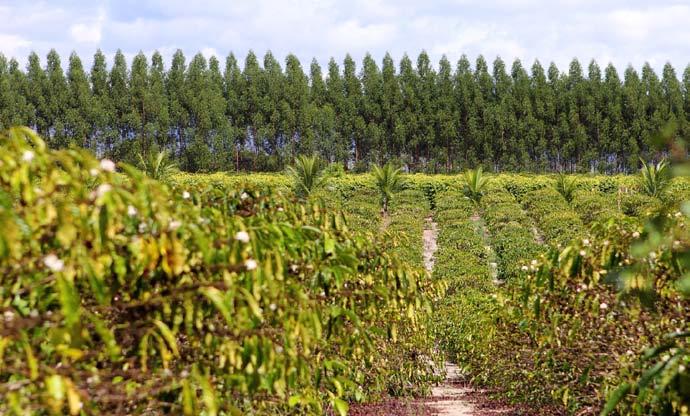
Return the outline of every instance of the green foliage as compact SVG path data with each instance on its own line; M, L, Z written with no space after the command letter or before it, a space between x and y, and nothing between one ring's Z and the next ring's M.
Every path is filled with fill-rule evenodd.
M341 178L345 175L345 171L343 165L338 163L329 163L324 169L324 175L330 178Z
M489 178L483 174L482 166L477 168L466 171L463 176L463 194L476 204L479 204L489 182Z
M381 205L383 212L387 214L389 204L394 194L400 190L404 184L404 180L401 168L397 168L390 162L382 166L374 165L371 172L374 179L375 185L378 190L380 195Z
M656 197L660 197L669 184L671 178L670 175L670 167L669 162L665 159L663 159L656 164L648 163L641 159L642 167L640 173L640 178L642 191L649 196Z
M425 357L434 356L425 329L431 298L437 296L436 287L424 274L383 251L372 234L352 233L340 213L326 209L321 202L298 204L278 193L197 181L194 187L169 188L127 165L119 164L119 172L80 149L52 151L29 130L16 128L0 141L0 303L2 310L0 338L0 413L111 414L119 413L238 414L324 414L328 407L344 413L348 401L372 400L387 392L406 393L412 384L423 391L434 376Z
M546 69L537 62L528 69L518 60L508 63L499 58L489 63L480 55L473 63L464 55L454 64L444 57L434 63L424 50L415 57L405 56L396 63L387 52L381 59L367 54L358 63L349 55L330 60L325 72L314 59L308 69L292 53L286 57L284 67L270 51L260 57L250 51L241 61L231 52L222 64L217 57L206 58L200 53L188 57L176 50L167 66L159 53L135 55L129 63L121 50L110 63L100 50L94 55L92 70L87 77L77 54L70 56L66 72L58 52L50 51L44 62L34 52L26 59L0 58L0 127L27 125L35 127L53 148L64 148L76 143L120 162L135 161L137 151L148 153L154 144L170 150L182 170L197 172L238 171L281 171L298 155L314 155L364 173L370 164L399 159L411 172L460 172L468 166L485 165L501 171L584 172L593 168L606 173L631 172L641 155L655 156L653 133L669 119L687 130L690 89L686 73L681 84L673 67L666 65L659 77L648 64L640 72L630 67L621 75L612 64L603 70L593 61L585 73L579 60L573 60L565 72L552 64ZM27 61L25 71L18 61ZM532 181L527 187L542 186Z
M599 192L609 194L614 193L618 191L619 187L615 180L609 177L605 177L605 178L601 180L597 186L597 188Z
M291 177L293 184L293 191L300 197L305 198L310 196L312 192L319 189L324 186L328 178L324 171L320 161L317 156L298 156L293 166L289 166L286 173Z
M615 194L611 194L601 193L595 190L579 190L574 193L571 205L572 209L577 213L585 224L590 224L599 220L605 220L620 214L617 198Z
M574 193L577 188L577 184L575 178L571 179L563 173L559 173L556 179L556 184L555 182L554 187L559 194L570 204L572 202Z
M179 171L175 162L170 159L168 150L163 150L156 152L152 152L147 155L140 153L138 155L139 169L152 179L160 181L167 181L171 179L171 177Z

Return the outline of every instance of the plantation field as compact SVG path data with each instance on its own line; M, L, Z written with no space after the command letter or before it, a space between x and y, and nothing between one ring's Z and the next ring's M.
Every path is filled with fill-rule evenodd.
M456 363L466 379L528 414L687 414L690 403L690 358L686 341L690 324L688 232L690 181L676 176L658 195L647 195L639 175L617 176L492 174L478 197L468 198L467 179L460 175L404 175L383 213L376 174L336 174L305 198L294 193L293 176L281 174L175 174L162 183L129 166L96 159L84 150L50 150L30 131L16 128L0 144L0 414L155 414L220 415L339 414L390 398L426 396L442 378L443 361ZM424 270L423 231L434 225L438 231L432 271Z

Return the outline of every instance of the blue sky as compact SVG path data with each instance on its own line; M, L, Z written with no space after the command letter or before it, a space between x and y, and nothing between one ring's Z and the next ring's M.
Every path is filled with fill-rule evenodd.
M646 61L658 69L670 60L680 77L690 58L690 0L471 0L229 0L223 1L165 0L79 1L75 0L37 1L0 0L0 52L24 63L30 51L35 50L43 58L52 47L59 51L65 62L70 51L76 51L89 66L95 49L101 48L110 58L119 47L129 59L139 51L149 54L157 49L168 59L178 47L190 57L198 51L223 58L232 50L241 61L251 48L261 57L268 49L281 60L289 53L297 54L306 70L313 56L324 65L332 55L340 62L348 51L359 63L367 51L380 61L387 50L398 60L406 51L414 58L424 48L436 63L444 53L454 63L464 52L472 61L481 53L491 62L497 55L509 62L519 57L527 67L537 58L544 64L554 61L563 71L574 56L585 66L594 57L602 67L611 62L622 71L629 63L639 69Z

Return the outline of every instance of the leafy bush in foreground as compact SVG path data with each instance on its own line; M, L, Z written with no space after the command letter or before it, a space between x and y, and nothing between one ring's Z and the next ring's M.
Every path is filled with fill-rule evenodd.
M281 195L215 186L172 190L130 167L97 160L82 150L50 151L29 129L13 129L0 142L0 357L0 414L33 414L239 414L324 413L326 406L346 414L348 401L368 399L402 384L407 374L423 385L431 369L421 360L405 374L398 371L403 362L410 366L409 356L431 356L423 328L432 287L418 271L402 266L371 243L370 237L351 234L341 216L324 210L320 204L299 205Z

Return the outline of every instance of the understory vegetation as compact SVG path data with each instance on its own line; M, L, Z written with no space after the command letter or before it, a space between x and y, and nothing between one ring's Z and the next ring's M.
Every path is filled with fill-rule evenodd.
M690 335L690 238L688 231L690 181L680 176L688 167L679 163L647 165L639 175L487 174L478 168L463 175L403 174L393 163L364 174L348 174L313 157L301 157L287 173L241 175L180 173L164 155L141 160L140 168L97 158L79 148L52 150L29 128L13 128L0 142L0 414L32 414L346 415L351 407L396 397L424 397L441 378L444 359L457 363L467 380L512 403L526 405L537 414L688 415L690 403L690 354L687 340ZM432 273L424 272L422 233L432 219L439 231Z

